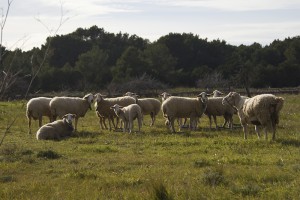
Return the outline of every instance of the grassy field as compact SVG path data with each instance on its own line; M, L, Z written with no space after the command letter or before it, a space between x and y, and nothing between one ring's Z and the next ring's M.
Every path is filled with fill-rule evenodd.
M146 199L300 199L300 97L295 95L282 95L285 99L285 104L281 114L276 141L271 141L271 133L267 142L263 139L258 140L252 127L248 140L243 139L242 129L238 126L232 131L227 129L209 131L207 116L201 118L200 129L194 132L186 131L177 134L173 134L165 127L161 112L158 116L154 127L143 126L142 133L126 134L119 132L100 131L97 118L94 111L88 111L86 117L79 120L78 127L79 131L76 136L59 142L51 141L37 141L34 134L28 135L27 120L25 116L25 107L21 108L22 102L0 102L0 133L1 139L8 123L17 118L0 147L0 199ZM33 124L33 133L38 129L36 120ZM144 119L148 125L151 119L147 115ZM239 124L236 115L233 123ZM219 125L224 121L219 117Z

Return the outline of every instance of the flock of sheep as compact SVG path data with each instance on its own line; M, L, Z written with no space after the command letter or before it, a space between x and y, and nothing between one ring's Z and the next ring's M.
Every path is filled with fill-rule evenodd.
M200 119L204 114L208 116L210 130L212 125L211 117L213 117L216 128L218 128L216 118L218 116L224 116L224 128L228 122L228 127L232 129L233 125L233 115L238 114L244 133L244 138L247 139L247 124L254 124L257 135L260 139L259 127L265 128L265 139L267 139L267 130L272 133L272 139L275 139L276 126L279 122L279 113L283 106L284 99L270 94L265 94L259 95L249 98L241 95L235 92L230 92L226 97L219 97L224 94L216 90L212 94L200 93L196 98L172 96L165 92L161 94L162 102L154 98L140 98L136 93L128 92L121 97L111 98L107 98L99 93L95 95L91 94L87 94L83 98L75 97L55 97L53 98L39 97L31 99L27 104L26 113L28 120L29 133L31 133L31 119L39 120L39 129L36 134L37 140L59 140L72 135L77 129L77 123L79 118L84 116L89 109L92 110L92 104L94 103L96 114L98 116L101 129L116 129L120 126L123 127L123 132L127 132L131 133L133 128L133 122L136 118L138 122L138 131L140 132L143 122L143 115L150 115L151 119L150 126L154 125L156 116L161 110L166 121L165 124L170 127L171 131L175 132L174 122L177 121L180 129L185 124L187 119L189 119L189 128L194 131L197 127ZM51 122L42 126L42 116L48 116ZM109 128L107 128L106 119L109 123ZM62 120L55 120L58 116ZM75 126L72 125L75 119ZM123 124L119 123L120 119Z

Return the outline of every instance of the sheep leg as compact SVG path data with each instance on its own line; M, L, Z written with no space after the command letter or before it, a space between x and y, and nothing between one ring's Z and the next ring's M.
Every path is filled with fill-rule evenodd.
M272 121L271 125L272 127L271 126L272 134L272 140L275 140L276 126L275 121Z
M175 132L174 123L175 119L173 118L168 118L170 127L172 132L175 133L177 132Z
M211 117L212 116L208 115L209 121L209 128L211 131Z
M155 116L153 112L150 113L151 118L151 122L150 126L153 126L154 125L155 117Z
M77 130L78 116L77 118L76 116L75 121L75 131L77 131Z
M228 125L231 130L233 129L233 118L231 116L229 119L229 124Z
M242 124L244 135L244 139L247 139L247 124Z
M214 114L213 117L214 121L216 128L217 129L218 129L216 116Z
M29 117L28 120L28 130L29 128L28 133L29 134L31 134L31 117Z
M142 122L140 117L138 117L138 131L139 133L142 125Z
M259 127L256 125L255 126L255 131L257 134L259 140L260 138Z
M42 125L42 116L39 116L39 127L43 126Z
M107 129L107 126L105 120L106 122L106 118L103 118L103 124L105 129Z

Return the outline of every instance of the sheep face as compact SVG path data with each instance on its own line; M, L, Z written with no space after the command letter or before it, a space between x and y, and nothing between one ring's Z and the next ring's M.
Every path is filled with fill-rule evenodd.
M240 95L238 93L234 92L230 92L228 95L223 98L222 103L224 105L228 104L232 106L232 107L236 107L237 103L238 98L239 100Z
M83 98L84 99L88 101L90 110L92 110L91 105L93 103L94 99L94 95L90 93L90 94L85 95Z
M75 118L76 118L76 114L67 114L62 117L62 118L64 121L65 122L70 125L72 126L72 123Z
M118 116L120 116L120 113L123 111L120 109L124 107L117 104L115 104L115 105L110 107L110 109L114 110L115 114Z
M198 95L197 96L199 99L200 97L201 102L205 104L206 102L207 104L208 98L207 97L211 95L206 93L207 92L203 92Z
M94 96L95 102L100 103L104 98L105 97L107 96L105 95L103 95L99 93L98 93Z
M163 93L159 95L162 99L162 101L166 100L167 98L171 96L172 95L166 92L163 92Z

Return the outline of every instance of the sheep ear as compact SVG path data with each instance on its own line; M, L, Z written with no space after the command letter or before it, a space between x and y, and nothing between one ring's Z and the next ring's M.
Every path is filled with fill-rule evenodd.
M206 94L206 96L212 96L214 94Z
M78 116L76 114L72 114L72 117L75 118Z
M65 115L61 118L63 119L67 118L67 115Z
M110 109L115 109L115 106L111 106Z

